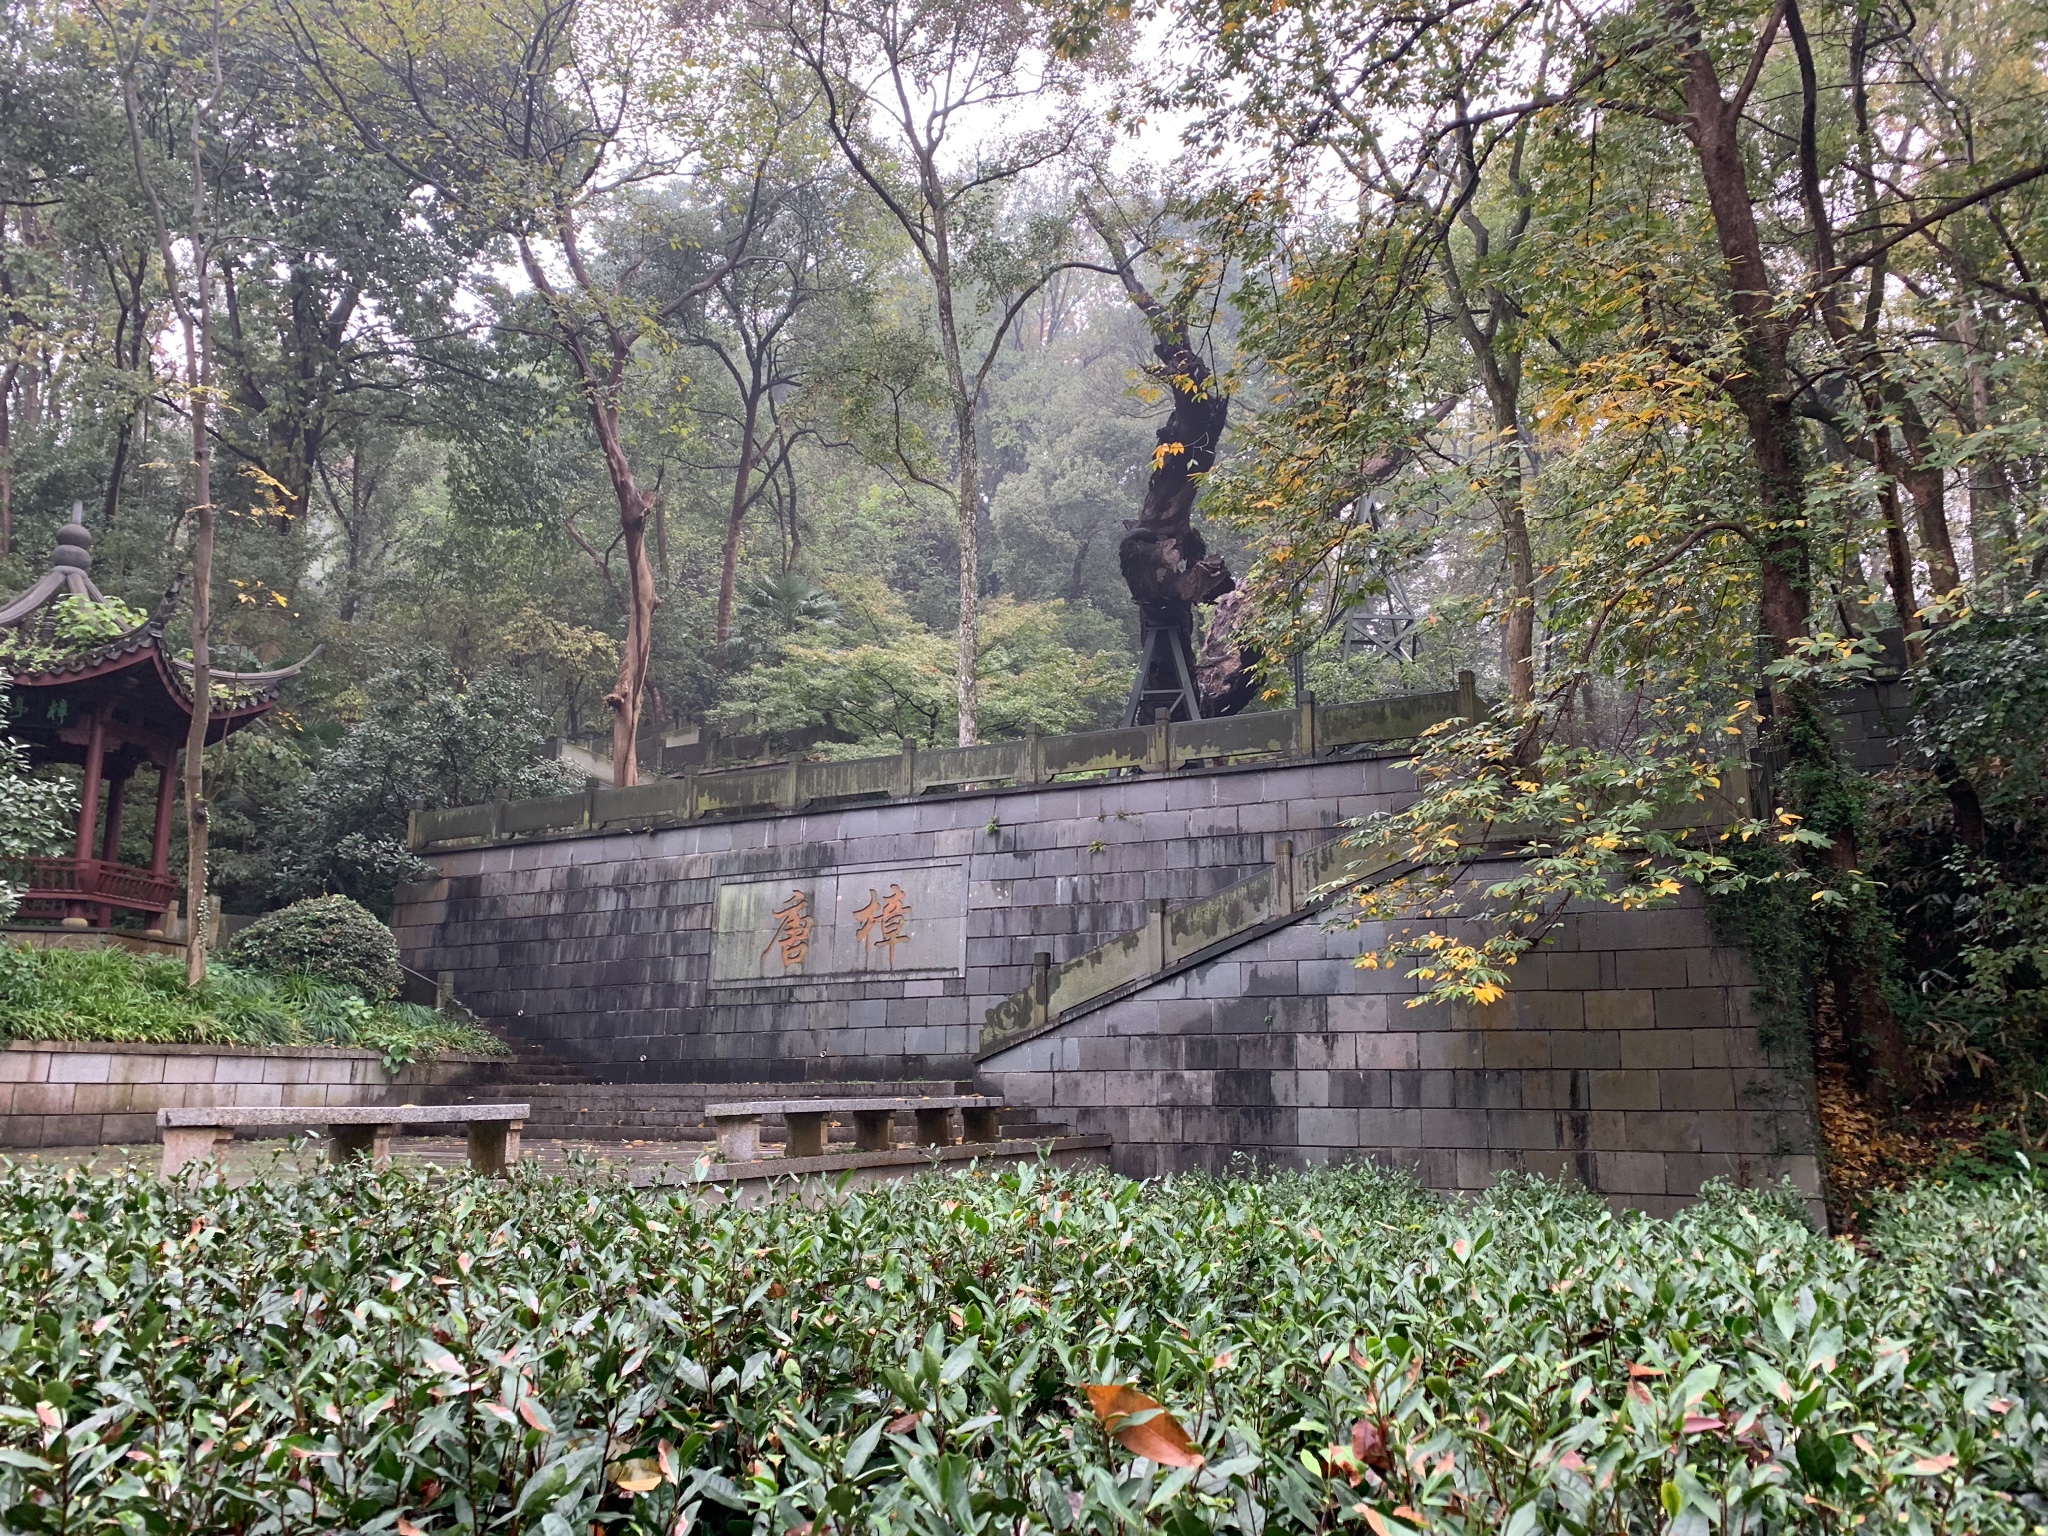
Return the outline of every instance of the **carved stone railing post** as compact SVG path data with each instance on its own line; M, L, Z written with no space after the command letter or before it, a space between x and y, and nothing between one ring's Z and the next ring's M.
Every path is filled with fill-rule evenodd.
M793 811L800 808L802 801L800 795L800 777L803 761L800 755L792 754L784 763L781 783L776 802L779 809L786 811Z
M1170 723L1171 711L1168 706L1155 707L1143 771L1161 773L1169 771L1171 767L1170 740Z
M700 798L699 767L695 763L685 766L683 774L684 787L682 812L685 820L694 820L700 813Z
M1475 675L1471 670L1461 670L1458 674L1459 713L1462 719L1468 724L1477 724L1480 718L1480 708Z
M1273 877L1273 885L1276 915L1289 913L1300 905L1300 896L1297 865L1293 840L1284 839L1276 842Z
M1037 725L1033 724L1028 730L1025 753L1024 782L1034 785L1045 783L1043 738Z
M1145 933L1145 965L1147 970L1154 973L1164 970L1167 962L1167 900L1155 897L1148 904L1148 917Z
M600 782L595 776L587 776L584 783L581 826L586 830L596 826L596 805Z
M916 770L917 743L913 738L900 738L900 759L897 794L901 798L912 798L917 793Z
M1034 953L1031 988L1032 1012L1034 1023L1040 1026L1050 1023L1051 967L1051 953L1042 951Z
M1317 751L1316 709L1313 694L1304 690L1298 705L1297 741L1300 755L1304 757L1313 757Z

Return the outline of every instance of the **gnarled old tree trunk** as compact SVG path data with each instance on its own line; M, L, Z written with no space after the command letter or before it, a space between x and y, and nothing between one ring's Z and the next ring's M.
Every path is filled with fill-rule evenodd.
M1208 366L1192 348L1185 319L1173 313L1141 284L1122 240L1102 218L1090 214L1129 297L1151 323L1159 375L1172 391L1173 408L1157 436L1154 464L1138 519L1128 523L1119 547L1119 566L1145 625L1171 628L1193 649L1196 605L1218 603L1195 664L1195 680L1203 717L1235 714L1251 697L1256 653L1237 645L1230 635L1241 605L1224 600L1236 587L1222 557L1210 555L1190 516L1203 478L1213 466L1228 413L1228 399ZM1140 690L1178 688L1170 655L1146 653L1151 674L1140 680Z

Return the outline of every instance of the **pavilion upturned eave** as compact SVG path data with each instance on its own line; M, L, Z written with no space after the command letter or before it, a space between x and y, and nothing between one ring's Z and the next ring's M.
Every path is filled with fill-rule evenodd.
M163 765L185 745L193 707L182 677L169 666L159 645L147 642L130 647L106 648L61 669L15 675L12 686L22 707L13 728L46 761L82 761L92 716L102 715L107 741L131 747L147 760ZM231 702L216 698L208 720L207 744L214 745L276 707L275 688L265 688ZM47 706L37 709L36 702L61 696L71 703L60 722L50 720Z

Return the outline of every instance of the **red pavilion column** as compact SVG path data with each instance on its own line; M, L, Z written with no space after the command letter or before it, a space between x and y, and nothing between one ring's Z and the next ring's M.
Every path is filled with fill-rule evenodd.
M175 754L171 763L159 766L159 778L152 838L151 873L159 878L167 875L173 809L177 782Z
M100 849L100 858L103 864L118 865L126 795L130 774L126 773L109 780ZM115 909L110 905L101 905L94 913L96 925L111 928Z
M95 712L89 724L78 827L75 845L74 890L87 882L86 865L91 858L99 808L99 798L104 766L105 729L103 714ZM91 926L84 903L75 901L68 904L63 925L69 927Z
M124 817L126 792L130 781L129 774L110 781L105 812L100 857L104 861L117 864Z
M177 782L176 757L173 753L170 762L159 766L159 778L152 836L151 873L159 878L167 876L173 811ZM160 937L164 931L165 913L159 911L147 923L146 932Z

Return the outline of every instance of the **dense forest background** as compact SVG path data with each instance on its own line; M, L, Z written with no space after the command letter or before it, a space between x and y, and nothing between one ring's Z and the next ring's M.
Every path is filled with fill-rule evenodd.
M194 563L196 422L213 458L215 665L277 665L323 647L284 712L209 764L216 888L233 910L333 888L379 903L415 866L401 844L405 809L574 785L595 757L625 783L693 728L851 752L1112 724L1129 684L1137 626L1117 552L1150 477L1186 445L1155 440L1177 385L1159 347L1185 333L1231 397L1222 461L1203 489L1204 528L1241 587L1206 623L1259 664L1255 707L1442 685L1470 666L1497 710L1425 745L1422 801L1372 835L1407 839L1422 870L1356 908L1416 920L1377 962L1413 966L1443 1000L1485 1007L1571 899L1651 904L1698 884L1752 954L1785 1038L1817 1050L1874 1102L1991 1093L2023 1139L2048 1120L2048 725L2042 412L2048 327L2048 16L2016 1L1461 3L1421 12L1350 0L1164 0L1152 7L912 0L638 7L597 0L156 0L151 4L9 2L0 114L0 587L25 587L79 500L103 588L146 610ZM1885 684L1901 760L1875 777L1848 768L1829 723L1845 698ZM1740 765L1770 780L1770 812L1692 832L1660 831ZM1481 891L1463 879L1465 852L1502 827L1532 847L1525 878Z

